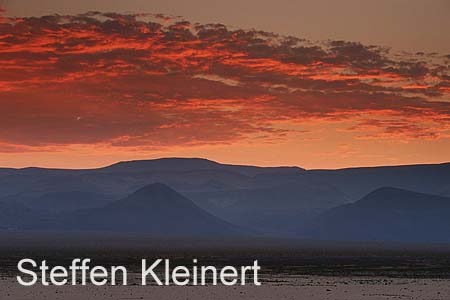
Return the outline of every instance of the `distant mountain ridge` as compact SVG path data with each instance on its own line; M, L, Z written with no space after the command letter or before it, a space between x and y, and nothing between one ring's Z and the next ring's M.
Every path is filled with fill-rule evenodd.
M146 172L150 170L154 172L161 171L172 171L183 172L199 170L217 170L233 172L248 176L254 176L258 174L262 174L272 172L295 172L304 171L304 169L295 166L289 167L284 166L278 167L263 167L244 165L222 164L207 159L197 158L178 158L164 158L149 160L140 160L119 162L103 168L98 169L100 170L110 172L129 172L133 173L140 172Z
M50 224L56 214L75 219L74 214L109 207L121 199L126 199L135 192L150 184L159 183L169 187L193 203L197 207L218 219L254 231L283 236L295 236L301 227L334 209L364 199L369 199L372 192L387 186L416 193L446 197L450 196L450 163L440 164L381 167L355 168L335 170L306 170L295 167L262 167L221 164L210 160L194 158L165 158L163 159L123 162L101 168L80 170L35 168L13 169L0 169L0 203L11 206L0 219L0 227L2 219L12 219L15 212L23 221L35 214L39 216L34 224ZM383 207L385 199L378 197L371 209L376 210L378 205ZM396 201L402 210L406 207L404 203ZM110 230L120 230L109 225ZM164 214L170 214L169 210L165 209ZM140 214L138 210L129 213ZM392 195L392 191L384 194ZM22 221L15 225L23 225Z
M339 206L325 212L305 226L301 234L314 239L337 240L361 240L417 242L441 242L446 243L450 242L450 198L414 192L396 188L384 187L370 193L355 203Z
M360 204L369 208L388 207L391 209L403 209L407 210L428 209L432 208L435 209L450 209L450 198L434 195L419 193L397 188L389 187L382 187L370 193L353 205Z
M332 183L336 186L345 191L354 202L375 189L388 186L419 192L446 196L450 196L450 163L441 163L439 164L428 164L395 166L365 167L340 169L336 170L311 170L306 172L313 178L319 178L324 181Z

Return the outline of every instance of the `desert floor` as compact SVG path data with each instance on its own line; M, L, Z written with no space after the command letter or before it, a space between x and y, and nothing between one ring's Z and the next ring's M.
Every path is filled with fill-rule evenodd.
M174 287L141 286L133 285L129 286L101 287L88 286L82 287L78 286L50 287L37 286L25 288L21 286L12 278L0 280L1 300L41 300L62 299L66 300L111 299L155 299L159 300L196 299L224 299L228 300L237 299L274 299L278 300L289 299L322 300L364 300L401 299L446 300L450 299L450 279L415 279L360 277L335 277L303 276L305 277L281 278L273 278L260 286L241 286L233 287L217 286L195 287L191 286L185 287Z

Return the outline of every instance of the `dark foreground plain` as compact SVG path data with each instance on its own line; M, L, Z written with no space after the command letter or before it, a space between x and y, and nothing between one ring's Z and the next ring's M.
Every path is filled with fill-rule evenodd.
M212 239L196 238L166 238L135 234L90 233L8 232L0 232L0 274L4 277L15 275L17 271L17 264L20 259L31 258L37 261L47 260L50 265L67 265L75 258L91 258L94 264L103 266L124 265L130 272L139 272L141 259L170 258L173 263L189 265L195 257L201 265L211 264L216 266L231 265L239 266L251 263L256 259L260 261L263 277L278 276L301 276L305 275L326 276L381 276L403 278L450 278L450 245L440 244L414 244L362 242L343 242L300 240L265 237L227 239L223 238Z
M209 286L205 287L193 286L178 287L174 286L165 287L153 286L109 286L99 287L91 286L81 287L77 286L49 287L38 286L30 288L21 288L11 279L0 280L0 289L2 293L2 299L9 300L27 299L44 300L73 300L86 299L90 300L123 299L145 299L172 300L177 299L208 300L212 299L223 300L245 299L272 300L286 299L315 300L386 300L395 299L448 300L450 293L450 282L442 279L379 278L375 277L341 277L299 276L294 278L285 278L280 281L265 284L261 286L238 286L234 287L218 286Z
M351 300L380 299L448 299L450 292L450 245L389 244L377 243L336 242L297 240L263 237L248 239L169 239L142 235L101 233L73 233L0 232L0 266L2 299L200 299L347 299ZM144 259L170 258L172 263L189 266L193 258L198 258L199 264L220 266L229 265L242 266L258 259L262 268L262 286L197 286L177 287L139 286L140 260ZM129 285L110 287L81 286L45 287L38 285L26 288L20 286L15 280L17 262L25 257L39 261L46 259L49 265L68 265L76 257L93 259L93 265L112 266L122 265L127 267L129 274Z

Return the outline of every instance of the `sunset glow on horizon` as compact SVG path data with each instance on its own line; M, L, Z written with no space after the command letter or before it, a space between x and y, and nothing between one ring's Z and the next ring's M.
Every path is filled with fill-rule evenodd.
M36 166L70 168L88 168L104 166L118 161L167 157L201 157L225 163L260 165L265 166L294 165L306 168L330 168L448 162L450 157L450 53L402 53L382 47L340 40L315 42L300 38L255 30L232 29L221 24L196 24L182 18L156 14L93 13L15 18L0 15L0 167L17 167Z

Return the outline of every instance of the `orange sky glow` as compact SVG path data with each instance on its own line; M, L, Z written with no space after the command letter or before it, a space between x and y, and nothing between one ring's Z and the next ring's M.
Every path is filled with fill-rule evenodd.
M277 165L296 165L308 168L338 168L343 167L445 162L450 160L450 55L446 53L397 53L386 48L345 41L312 42L304 39L256 30L231 29L221 24L196 24L177 17L147 14L87 13L77 15L12 18L0 16L0 166L9 167L41 166L52 167L85 168L103 166L121 160L144 159L163 157L203 157L221 162L270 166Z

